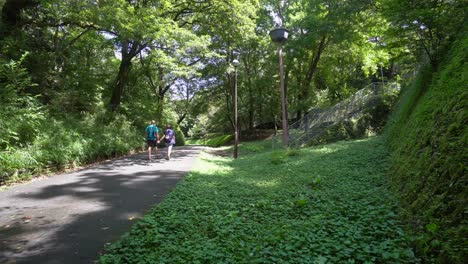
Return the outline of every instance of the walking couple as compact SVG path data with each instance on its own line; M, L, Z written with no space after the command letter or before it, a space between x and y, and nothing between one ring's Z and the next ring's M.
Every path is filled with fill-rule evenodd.
M152 149L156 150L155 151L155 157L157 160L157 155L158 149L156 145L160 143L159 130L155 123L155 120L151 120L149 126L147 126L145 131L148 148L148 160L151 161L151 157ZM175 145L175 133L171 125L167 125L164 131L164 135L163 140L168 149L167 148L166 160L170 160L173 145Z

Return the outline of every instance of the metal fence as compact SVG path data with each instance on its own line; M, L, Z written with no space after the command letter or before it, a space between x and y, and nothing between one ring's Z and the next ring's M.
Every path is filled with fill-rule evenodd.
M325 133L327 129L344 121L359 117L363 112L363 110L367 109L372 105L376 98L382 95L398 92L400 88L398 84L394 83L385 83L379 82L377 83L373 83L360 90L349 98L333 106L326 109L314 109L310 111L302 118L289 126L289 147L300 147ZM281 143L282 134L278 134L273 140L272 144L272 148L278 148Z

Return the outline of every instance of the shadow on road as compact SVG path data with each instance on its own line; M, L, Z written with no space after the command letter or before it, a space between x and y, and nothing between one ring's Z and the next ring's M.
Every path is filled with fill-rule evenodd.
M15 187L0 194L0 263L91 263L97 259L105 243L116 239L129 229L133 223L155 204L163 200L165 196L191 168L200 149L187 147L176 149L170 161L159 159L148 163L146 152L113 161L105 162L93 167L69 174L59 175L36 183Z

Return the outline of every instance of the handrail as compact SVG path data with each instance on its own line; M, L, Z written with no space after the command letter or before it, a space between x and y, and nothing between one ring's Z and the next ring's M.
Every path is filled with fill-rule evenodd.
M374 98L379 95L394 91L399 91L400 87L397 83L372 83L363 88L347 99L332 106L326 109L314 109L310 111L299 120L289 126L290 135L290 146L301 146L319 136L323 133L330 127L359 114L364 110L366 105Z

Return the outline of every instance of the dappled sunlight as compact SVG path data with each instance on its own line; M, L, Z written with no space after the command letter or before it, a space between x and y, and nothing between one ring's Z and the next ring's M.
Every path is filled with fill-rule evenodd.
M304 153L313 153L320 154L320 155L316 157L325 157L326 155L340 152L345 151L352 151L353 148L361 146L364 146L370 142L375 142L373 141L378 140L379 137L368 137L370 138L358 139L359 140L342 141L334 143L303 148L300 150Z
M217 156L211 155L205 152L200 155L199 161L195 165L192 171L196 172L203 171L203 174L208 175L217 175L221 176L230 174L234 170L231 165L232 160L225 158Z
M123 237L110 252L116 256L132 256L136 254L143 258L149 254L161 256L178 256L181 250L188 253L213 251L219 263L226 259L221 256L232 256L231 251L240 259L260 260L267 253L284 261L281 254L309 263L304 257L318 248L330 251L323 256L334 259L333 263L346 262L350 257L336 253L345 251L354 245L352 253L362 260L383 259L387 251L404 252L393 257L395 263L413 260L412 252L407 246L403 231L399 229L395 214L392 210L396 201L385 185L382 172L387 167L385 162L374 162L386 153L378 140L364 140L365 141L344 142L297 151L279 152L279 163L272 163L273 152L247 156L236 160L204 155L198 162L196 171L183 184L179 185L163 204L145 218L145 225L134 228L131 236ZM149 241L143 237L149 233L160 239ZM258 248L254 255L250 255L253 248ZM206 259L204 254L198 259Z
M251 181L251 185L252 184L255 186L263 188L270 188L279 187L279 183L276 181L272 180L268 181L264 180L259 180L257 181Z
M95 192L100 191L100 189L95 187L87 186L79 186L81 187L77 187L73 189L73 192L76 193L84 193Z
M119 215L117 217L118 220L129 221L136 221L140 219L143 215L143 213L142 212L134 211L132 212L126 212Z
M44 239L46 241L51 241L53 238L53 232L50 232L50 230L55 227L47 228L37 228L31 225L25 225L19 222L6 224L2 226L2 233L7 234L0 241L0 246L4 252L6 253L2 252L7 259L11 259L17 254L27 255L31 255L36 254L46 247L47 242L41 245L37 245L36 241L40 239Z
M356 145L358 145L362 142L366 142L370 139L366 139L347 141L343 141L335 143L325 145L313 146L315 147L304 148L304 150L310 152L314 153L327 154L335 153L335 152L348 150Z
M160 160L148 162L146 152L102 164L75 172L51 177L43 180L13 187L0 193L0 245L4 251L0 257L0 263L5 259L25 259L35 263L44 263L53 258L58 263L89 263L98 258L98 251L105 244L123 233L149 209L156 203L160 202L195 163L198 148L181 148L174 151L174 160ZM15 205L22 204L21 208Z
M342 150L342 147L341 149L328 147L322 147L320 148L311 150L312 153L329 154L336 152L340 150Z

